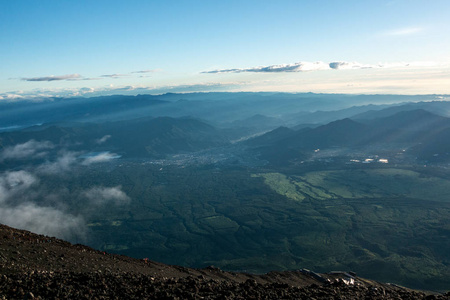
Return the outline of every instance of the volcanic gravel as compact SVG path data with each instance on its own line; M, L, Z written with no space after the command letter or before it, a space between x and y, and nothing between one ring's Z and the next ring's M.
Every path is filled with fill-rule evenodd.
M137 259L105 253L82 245L74 245L58 239L40 235L0 225L0 299L450 299L450 292L445 294L435 294L417 291L390 284L385 284L357 277L348 273L319 274L306 270L283 272L272 272L262 275L226 272L217 268L193 269L166 265L145 259Z

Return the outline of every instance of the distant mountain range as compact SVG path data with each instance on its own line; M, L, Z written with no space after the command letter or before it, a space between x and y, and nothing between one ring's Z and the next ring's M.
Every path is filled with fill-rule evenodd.
M296 149L304 151L309 151L334 147L357 148L374 146L388 148L411 148L411 152L423 159L430 159L430 154L434 157L446 155L450 150L450 118L439 116L422 109L417 109L398 112L389 116L361 121L361 118L357 121L347 118L331 122L325 125L314 128L295 130L281 127L265 134L247 141L247 145L264 148L271 153L278 152L286 152L286 149Z
M0 145L4 147L24 143L30 140L43 141L48 141L56 145L66 145L73 149L88 149L93 152L98 151L111 151L119 153L126 157L163 157L167 154L198 151L207 148L221 146L229 142L226 136L212 126L201 121L189 118L181 118L159 117L157 118L144 118L126 121L108 122L96 124L92 123L73 123L47 124L32 127L18 131L0 133Z
M103 122L135 119L143 117L157 117L166 116L176 118L188 116L202 119L220 126L238 122L234 125L242 126L241 122L248 119L252 126L256 124L268 126L267 119L253 119L258 115L272 118L274 128L283 124L294 126L300 123L308 123L325 124L332 121L371 111L378 111L394 105L398 106L402 103L414 103L422 101L428 101L411 105L416 108L429 109L441 113L449 110L446 102L438 101L434 105L431 101L441 99L440 95L421 95L415 96L393 95L358 95L302 93L298 94L280 93L242 93L199 93L127 96L120 95L86 98L50 98L37 101L28 101L0 102L0 130L18 126L22 127L51 122ZM406 110L402 107L393 109Z
M111 151L128 158L139 157L164 157L168 154L186 153L228 145L234 138L257 131L266 130L279 121L275 119L260 115L256 115L246 120L236 121L230 124L231 128L221 129L200 120L191 118L151 117L111 122L93 123L80 123L76 122L52 123L35 126L20 130L0 133L0 148L28 142L29 140L48 141L56 145L65 145L75 150L104 151ZM314 128L297 126L297 130L281 126L262 135L241 142L241 144L258 150L266 158L278 160L276 157L304 159L312 150L334 148L360 148L377 146L383 148L409 148L411 153L424 160L445 158L450 150L450 119L432 113L423 109L401 111L394 114L383 114L379 111L372 111L375 116L383 115L385 117L373 118L367 111L365 119L361 119L361 115L351 118L340 119Z

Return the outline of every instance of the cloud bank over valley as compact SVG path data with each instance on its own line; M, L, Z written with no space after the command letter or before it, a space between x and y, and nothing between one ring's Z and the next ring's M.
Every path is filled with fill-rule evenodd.
M71 190L63 185L57 185L58 180L72 175L75 169L81 167L87 168L90 164L105 162L113 159L114 155L106 152L97 154L87 158L80 157L80 152L70 151L64 148L57 150L58 146L48 141L37 141L32 139L24 143L4 147L0 154L0 159L9 164L15 161L14 170L5 170L0 173L0 218L4 224L38 233L74 241L85 241L89 235L88 222L93 210L112 205L117 206L129 205L131 198L123 191L120 185L110 187L97 185L84 189ZM52 155L48 154L50 150L55 151ZM22 170L16 170L21 166ZM105 141L108 137L103 137Z

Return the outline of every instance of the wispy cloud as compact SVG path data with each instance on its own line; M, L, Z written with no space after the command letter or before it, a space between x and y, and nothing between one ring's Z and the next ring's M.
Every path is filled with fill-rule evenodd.
M39 181L36 176L26 171L13 171L0 174L0 219L2 223L14 227L29 230L38 233L69 239L75 237L83 237L85 232L85 225L82 217L68 214L63 211L53 207L41 206L33 202L33 201L42 196L38 190L38 185Z
M96 140L95 142L98 144L102 144L104 143L111 138L111 135L107 135L103 136L103 137Z
M381 64L374 65L366 64L362 64L355 62L345 62L339 61L337 62L332 62L328 64L330 69L339 70L347 69L345 70L352 69L361 69L378 68L382 68L386 66Z
M58 189L52 183L52 176L59 176L82 164L88 164L105 161L115 158L113 153L100 153L84 160L79 157L80 153L61 150L55 159L34 167L28 165L26 170L0 172L0 217L1 223L14 227L74 241L84 240L87 236L88 230L86 222L100 206L119 205L127 205L132 200L122 189L121 185L111 187L95 186L88 189L72 191L64 188ZM53 148L53 144L46 142L38 142L32 140L10 148L2 154L10 157L13 150L18 150L14 157L31 158L38 154L40 150L44 150L48 148ZM79 207L73 208L71 203L84 203ZM111 136L107 135L98 140L106 141Z
M117 87L111 86L106 88L94 90L96 91L90 94L93 96L104 95L114 95L119 93L125 95L150 94L160 94L170 92L176 93L195 92L222 91L226 91L230 90L234 88L238 88L247 83L243 81L239 81L237 82L203 82L191 84L170 85L154 86L127 86Z
M130 197L126 195L126 193L122 191L122 187L120 185L115 187L95 187L88 190L83 193L83 196L89 200L89 204L102 205L111 203L117 205L123 205L127 204L131 201Z
M24 100L39 101L54 97L71 97L84 96L95 93L96 91L100 91L104 90L100 88L84 87L80 87L78 88L42 88L36 89L29 91L14 91L0 94L0 99L12 102Z
M152 73L159 72L162 70L156 69L150 69L146 70L143 70L130 72L133 74L141 74Z
M95 89L93 88L82 87L84 88L80 88L79 91L79 92L83 94L87 93L91 93L95 91Z
M200 73L231 73L254 72L270 73L277 72L300 72L307 71L328 69L329 68L326 63L320 62L299 62L297 63L289 64L285 64L265 66L261 66L249 68L245 68L241 69L242 68L224 69L219 70L205 71Z
M101 75L101 77L110 78L119 78L128 76L130 75L124 74L103 74L105 75Z
M79 79L83 77L79 74L67 74L69 75L64 75L56 76L52 75L43 77L22 78L21 79L25 81L55 81L68 80Z
M26 171L20 170L22 171L10 171L0 174L0 204L6 203L9 199L14 198L14 199L19 198L22 193L34 184L38 182L38 178Z
M0 160L10 159L39 158L44 156L48 153L44 150L48 150L54 148L54 146L51 142L47 141L43 141L39 142L32 139L25 143L12 146L5 147L5 148L0 154Z
M0 95L0 100L13 101L15 101L20 100L24 98L24 96L18 93L10 92L12 93L5 93Z
M106 162L115 159L120 158L121 156L117 154L108 152L102 152L93 155L87 156L83 162L81 163L84 165L90 165L90 164Z
M58 238L71 239L75 237L84 238L86 230L84 219L80 216L75 216L51 207L39 206L36 204L27 202L16 206L8 206L0 207L0 218L4 224L17 228L29 230L35 233L58 237Z
M425 29L421 27L403 27L405 28L400 28L384 32L383 35L390 36L402 36L413 35L424 31Z
M77 157L79 153L75 152L73 152L61 151L59 155L56 159L55 161L49 161L37 167L36 171L41 172L39 173L54 174L59 174L70 171L70 170L77 162Z
M268 66L263 66L248 68L221 69L217 70L207 71L200 72L210 74L223 73L238 73L249 72L268 73L291 72L302 72L317 71L335 69L333 70L354 69L384 68L398 67L403 66L407 66L411 65L407 63L385 64L364 64L356 62L335 61L330 63L318 62L299 62L291 64L272 65Z
M131 86L123 86L125 87L121 87L113 88L114 91L132 91L138 89L139 89L139 87Z
M81 77L83 78L75 79L70 79L73 80L78 80L87 81L96 80L100 80L103 78L93 77Z
M239 86L243 83L242 82L238 83L237 82L227 83L208 82L204 83L190 84L181 85L165 86L160 88L161 91L180 92L184 92L205 91L210 91L218 89L227 89L233 87Z
M142 70L130 72L129 74L122 74L118 73L110 74L104 74L97 77L84 77L77 73L57 76L54 75L38 77L33 77L13 78L9 78L10 80L19 79L25 81L35 82L44 81L64 81L62 80L69 81L81 81L100 80L106 78L118 78L127 77L131 74L141 74L140 78L141 77L149 77L144 74L159 72L162 70L157 69Z

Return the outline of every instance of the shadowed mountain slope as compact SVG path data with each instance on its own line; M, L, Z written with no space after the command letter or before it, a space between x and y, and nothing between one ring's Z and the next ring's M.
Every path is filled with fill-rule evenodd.
M31 127L20 131L0 133L0 146L5 146L23 143L33 139L37 141L49 141L56 145L67 145L75 149L84 149L88 148L92 151L114 151L126 157L162 157L167 154L196 151L227 144L228 140L219 130L201 121L189 118L179 118L160 117L156 118L144 118L127 121L110 122L98 124L86 123L73 123L51 124Z
M253 147L267 160L279 163L277 154L282 153L281 157L285 160L296 159L304 159L307 154L317 149L344 148L352 149L376 147L380 149L409 148L411 154L415 155L420 159L428 159L450 152L450 119L434 114L422 109L402 111L385 117L362 122L347 118L329 123L315 128L306 128L295 130L281 127L258 137L246 141L246 145Z
M322 126L312 129L304 129L296 131L292 130L290 131L278 129L267 133L248 142L249 144L256 145L266 144L270 141L276 142L278 146L287 147L298 147L307 149L320 148L326 148L336 146L342 147L361 146L374 144L405 143L417 144L450 128L450 119L436 115L421 109L416 110L403 111L388 117L375 119L364 124L348 118L332 122Z

